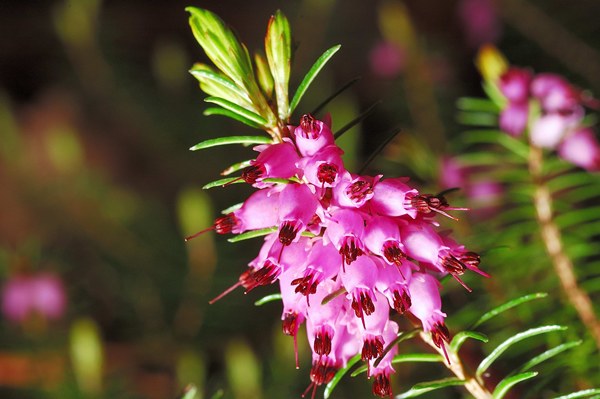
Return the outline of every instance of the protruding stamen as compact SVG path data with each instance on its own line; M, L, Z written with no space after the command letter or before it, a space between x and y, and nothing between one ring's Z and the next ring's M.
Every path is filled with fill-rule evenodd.
M343 243L339 251L342 256L344 264L348 264L349 265L359 257L363 252L359 245L359 240L354 236L348 236L343 239Z
M412 208L425 215L430 215L433 211L454 220L458 220L459 219L445 212L445 210L468 210L468 208L451 207L443 195L421 194L422 195L415 194L407 194L404 205Z
M398 242L391 240L389 240L384 243L383 248L383 254L386 259L391 263L395 265L399 268L402 264L402 260L406 259L406 255L401 249Z
M279 233L279 240L283 246L287 246L291 244L296 237L297 233L299 229L295 222L285 221L281 226Z
M283 333L290 336L293 336L294 343L294 347L295 361L296 369L299 369L298 351L297 340L297 336L299 325L298 314L291 312L287 312L284 317L282 325Z
M402 291L396 290L393 293L393 300L394 298L393 305L395 310L400 314L404 313L411 307L412 303L411 297L406 289L402 288Z
M383 354L384 345L381 335L376 337L370 337L365 339L363 343L363 347L361 353L361 359L364 361L372 360L377 358Z
M303 137L310 139L317 139L320 135L320 130L316 120L311 114L306 114L301 117L300 125Z
M310 372L310 376L311 382L305 391L302 395L303 399L312 387L312 394L311 399L314 399L315 394L317 386L329 383L335 375L339 368L330 358L326 357L320 357L318 361L313 364Z
M264 165L260 164L254 164L244 169L241 176L244 181L249 184L254 184L259 178L263 176L266 171Z
M333 331L326 326L322 326L315 334L314 342L313 347L315 353L322 356L327 355L331 352L331 348L333 335Z
M365 199L367 195L373 194L373 188L372 184L364 180L357 180L357 181L349 185L347 189L346 188L346 193L352 201L359 202Z
M338 174L338 167L334 164L327 163L323 163L319 165L317 173L317 177L319 181L324 184L333 184Z
M376 375L373 384L372 390L373 394L383 398L388 397L391 399L393 395L391 386L391 382L389 376L383 373Z
M366 328L364 319L364 315L370 315L375 311L375 307L373 302L371 296L367 290L362 289L358 289L356 293L353 296L353 300L351 306L355 313L356 317L360 317L364 328Z
M445 344L450 342L450 334L445 324L438 322L433 327L431 330L431 334L433 342L437 347L442 349L448 364L451 364L446 348Z
M317 288L319 281L315 276L314 272L310 272L303 277L292 280L291 285L296 285L295 292L307 296L316 293Z
M219 234L226 234L231 232L238 224L240 220L232 213L227 214L227 215L217 218L212 226L187 237L185 239L186 242L203 234L209 231L213 230Z

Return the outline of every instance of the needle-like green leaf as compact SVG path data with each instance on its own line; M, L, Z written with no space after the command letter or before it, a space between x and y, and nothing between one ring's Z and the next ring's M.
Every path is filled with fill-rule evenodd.
M307 73L297 89L290 104L289 108L288 115L291 115L295 109L306 92L308 88L313 81L321 70L329 60L341 47L341 45L336 45L327 50L320 56Z
M289 22L283 13L278 10L270 19L265 40L265 46L266 56L273 80L277 103L278 116L281 121L287 121L289 116L288 97L288 89L290 73L291 59L291 34Z
M195 145L190 148L191 151L194 151L202 149L224 145L237 144L249 145L258 144L267 144L272 143L272 139L268 137L264 136L231 136L229 137L224 137L206 140Z
M503 379L496 387L492 395L492 399L502 399L510 390L516 384L521 382L533 378L539 374L536 372L526 372L511 376Z
M567 327L556 325L548 325L530 329L515 335L506 340L496 347L479 365L476 371L476 375L479 377L488 369L495 360L514 344L528 338L555 331L565 330Z

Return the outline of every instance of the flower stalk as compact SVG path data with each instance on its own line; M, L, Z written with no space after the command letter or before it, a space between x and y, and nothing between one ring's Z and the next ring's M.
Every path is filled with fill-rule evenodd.
M554 269L559 279L562 288L571 305L575 308L579 317L594 339L598 348L600 348L600 323L597 319L591 299L578 285L573 263L565 251L560 231L553 220L553 209L552 198L548 187L545 183L543 172L543 149L531 144L528 160L528 166L534 185L533 201L536 213L536 218L540 228L541 237Z
M435 350L442 356L447 356L449 361L445 361L444 364L455 376L464 381L464 388L476 399L489 399L494 398L492 394L481 381L478 380L475 375L468 373L458 354L450 348L446 348L446 351L436 345L430 335L421 331L419 335L420 339Z

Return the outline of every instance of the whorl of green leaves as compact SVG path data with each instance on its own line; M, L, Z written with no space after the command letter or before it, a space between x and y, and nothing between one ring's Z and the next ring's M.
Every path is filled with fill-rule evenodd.
M289 22L282 12L278 11L270 18L265 38L265 53L257 52L254 56L254 65L246 47L217 15L207 10L191 7L185 8L190 14L190 25L195 38L213 63L215 68L201 63L195 64L189 72L200 82L200 88L210 96L204 100L217 106L205 110L205 115L223 115L239 121L254 128L262 129L270 133L273 140L280 141L289 118L310 85L327 62L341 46L335 46L326 51L315 63L303 79L290 102L289 97L289 88L292 54L292 40Z

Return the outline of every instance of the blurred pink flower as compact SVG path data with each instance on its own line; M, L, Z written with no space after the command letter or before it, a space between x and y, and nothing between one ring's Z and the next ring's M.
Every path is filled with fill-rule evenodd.
M467 42L471 47L476 48L486 43L493 43L497 41L501 32L500 22L496 8L492 0L461 0L458 6L458 14Z
M64 287L62 282L57 276L47 273L43 273L35 275L20 275L13 277L6 282L2 294L2 311L5 317L10 320L16 322L22 322L32 315L37 314L47 319L52 320L58 319L62 317L66 308L66 297Z
M382 41L376 44L372 49L369 56L370 68L375 75L385 78L393 78L399 75L404 67L406 56L403 50L397 45L390 42Z
M559 146L558 153L562 158L578 166L591 171L596 171L600 170L600 145L591 129L581 129L566 137Z

